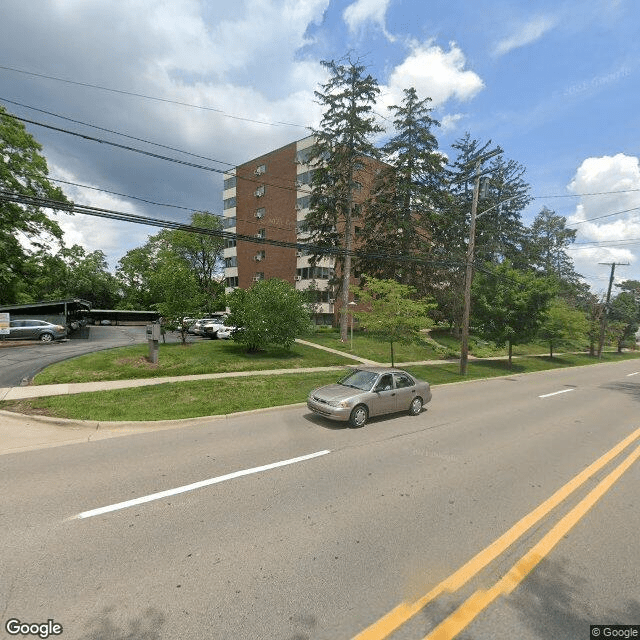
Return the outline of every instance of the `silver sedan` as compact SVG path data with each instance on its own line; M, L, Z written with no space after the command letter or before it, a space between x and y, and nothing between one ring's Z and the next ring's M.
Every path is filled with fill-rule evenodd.
M367 421L369 417L403 411L407 411L412 415L417 415L421 412L423 405L429 402L432 396L429 383L417 380L404 370L386 367L362 367L354 370L335 384L324 386L314 390L308 396L307 405L310 410L317 414L333 420L350 422L354 427L362 427Z

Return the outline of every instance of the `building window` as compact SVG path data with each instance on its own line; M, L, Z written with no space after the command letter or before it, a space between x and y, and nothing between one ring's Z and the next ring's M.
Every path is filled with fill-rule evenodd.
M301 186L304 185L308 185L312 184L313 178L314 170L311 170L298 174L296 178L297 183Z
M228 198L223 201L223 209L228 209L232 208L236 206L236 197L234 196L235 197Z
M232 268L237 266L237 256L231 256L224 259L225 268Z
M229 277L225 278L225 285L227 288L238 287L238 276L232 276L234 277Z
M227 178L224 180L224 184L223 186L224 190L235 188L237 184L237 180L236 176L232 176L232 177Z
M254 260L258 262L264 260L266 256L266 252L265 250L261 250L257 252L254 257Z
M320 279L327 280L331 278L334 274L334 268L315 266L317 267L305 267L296 269L296 274L299 278L304 280L311 279Z
M233 239L226 238L224 242L224 248L228 249L229 248L233 248L237 246L237 241L234 237Z
M264 196L266 192L266 188L265 185L261 185L255 190L254 195L259 198Z
M309 208L310 202L310 197L309 195L297 198L296 205L296 209L301 210Z
M258 219L263 219L266 213L266 209L263 207L256 209L255 216Z
M259 281L264 280L264 272L255 272L252 279L254 282L258 282Z
M258 165L254 172L255 175L258 176L262 175L267 172L266 171L266 166L265 164L262 164Z
M265 239L266 237L266 229L262 228L264 229L259 229L257 233L256 234L256 238Z
M236 226L236 217L234 216L232 217L227 217L223 218L223 228L228 229Z
M298 164L307 164L311 156L312 156L313 148L314 147L310 146L297 152L295 158L295 162Z

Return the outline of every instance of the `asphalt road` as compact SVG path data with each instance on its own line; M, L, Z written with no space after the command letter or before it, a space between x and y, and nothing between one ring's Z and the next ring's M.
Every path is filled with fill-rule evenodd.
M434 388L434 400L421 415L376 419L360 430L322 421L300 407L240 416L203 425L6 455L1 460L0 608L2 621L45 622L49 619L63 626L62 638L91 640L252 639L316 640L363 637L549 640L589 638L589 624L613 623L640 624L638 573L640 557L639 461L640 362L630 361ZM453 619L464 626L444 635L428 635ZM425 605L412 613L410 604L421 598Z
M0 387L19 386L32 378L45 367L51 364L74 356L109 348L147 342L146 326L88 326L88 338L73 338L45 344L33 341L10 341L0 344ZM166 337L167 341L174 341L178 339L177 334L168 333Z

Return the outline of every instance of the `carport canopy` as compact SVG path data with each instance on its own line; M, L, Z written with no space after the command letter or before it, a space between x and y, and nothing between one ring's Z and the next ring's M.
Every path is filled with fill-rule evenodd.
M68 326L71 321L81 319L87 315L91 308L91 302L81 299L64 299L21 304L0 306L0 313L6 313L10 314L11 319L34 319L43 320L55 323L60 323Z

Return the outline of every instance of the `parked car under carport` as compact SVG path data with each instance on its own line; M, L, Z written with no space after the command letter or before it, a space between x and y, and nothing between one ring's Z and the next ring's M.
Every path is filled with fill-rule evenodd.
M5 337L12 340L20 339L31 340L39 340L42 342L49 342L62 339L67 336L67 329L63 326L50 323L42 320L26 319L10 320L9 335Z

